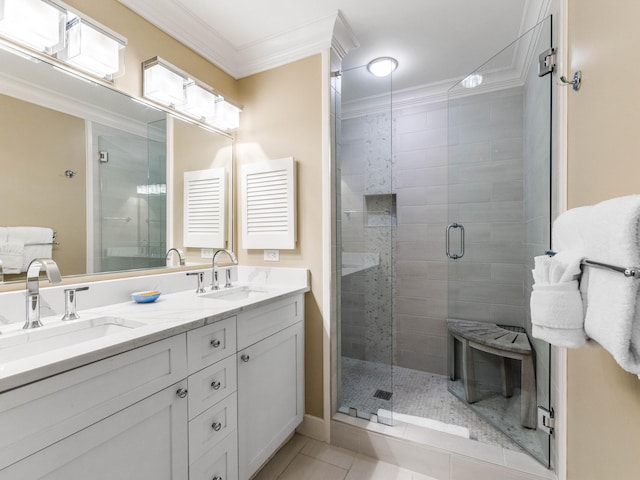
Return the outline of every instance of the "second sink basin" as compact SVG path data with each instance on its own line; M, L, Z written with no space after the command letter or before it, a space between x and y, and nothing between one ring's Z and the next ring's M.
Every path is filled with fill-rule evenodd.
M17 331L0 336L0 363L13 361L66 347L87 341L102 338L146 325L146 323L114 317L106 316L98 318L57 323L49 327L45 326L35 329Z
M246 286L241 286L239 287L232 287L227 289L223 288L219 290L206 294L200 295L201 298L216 299L228 301L239 301L263 297L269 294L269 290Z

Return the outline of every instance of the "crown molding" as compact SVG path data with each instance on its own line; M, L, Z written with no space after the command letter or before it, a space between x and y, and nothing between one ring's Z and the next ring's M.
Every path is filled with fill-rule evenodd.
M237 47L228 42L222 35L188 10L177 0L117 0L122 4L150 22L163 31L199 54L234 78L238 79L292 62L321 52L330 48L334 45L339 45L344 54L359 45L346 21L340 12L316 20L283 33L248 44ZM334 28L338 35L334 37Z

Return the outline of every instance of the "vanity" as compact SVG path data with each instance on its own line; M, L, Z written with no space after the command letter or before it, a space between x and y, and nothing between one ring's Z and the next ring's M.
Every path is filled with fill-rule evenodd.
M83 298L90 307L79 311L81 319L62 323L58 317L42 317L43 328L18 333L14 324L0 326L0 479L115 479L169 479L248 480L299 426L304 412L304 293L309 290L306 270L234 267L234 287L196 295L193 279L181 272L93 283ZM122 297L123 291L132 291L144 284L164 292L155 303L137 304ZM57 310L62 287L41 288L42 295L53 310ZM86 331L100 332L68 345L62 339ZM42 345L29 354L28 343ZM22 291L13 295L24 302ZM72 324L83 328L68 330ZM34 335L25 343L24 335ZM59 335L55 329L68 329Z

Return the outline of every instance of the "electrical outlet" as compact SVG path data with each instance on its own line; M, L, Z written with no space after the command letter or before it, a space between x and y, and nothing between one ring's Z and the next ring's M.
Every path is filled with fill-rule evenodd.
M201 249L201 258L205 258L209 259L213 258L213 249L203 249L205 248Z
M271 261L275 262L279 261L279 250L264 250L264 260L267 261Z

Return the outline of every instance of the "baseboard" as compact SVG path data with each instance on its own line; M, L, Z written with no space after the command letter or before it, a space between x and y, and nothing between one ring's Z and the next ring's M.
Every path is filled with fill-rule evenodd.
M305 414L301 423L296 430L296 432L319 441L325 442L329 443L329 439L326 436L326 422L321 418Z

